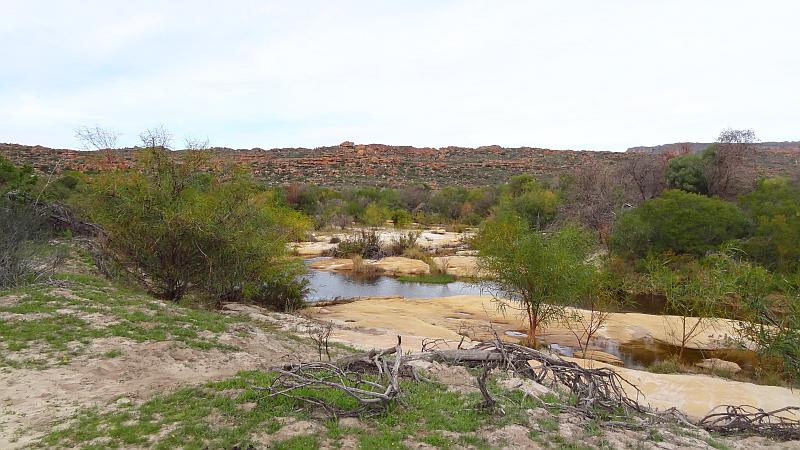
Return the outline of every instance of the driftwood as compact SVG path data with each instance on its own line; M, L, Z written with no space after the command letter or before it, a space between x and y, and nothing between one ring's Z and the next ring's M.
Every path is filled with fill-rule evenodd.
M604 426L642 430L659 423L676 422L690 428L702 428L710 432L755 434L782 440L800 439L800 407L788 407L768 412L749 406L722 406L713 410L696 424L689 421L686 415L674 408L657 412L639 401L644 396L639 389L610 368L585 368L573 362L520 345L505 343L498 339L482 342L469 349L439 349L436 341L425 342L421 353L403 355L399 339L395 347L348 356L329 363L311 363L289 364L273 370L279 375L269 386L260 388L269 392L269 397L285 396L319 407L333 416L351 416L382 409L401 395L400 378L422 380L410 363L414 361L429 361L482 369L476 378L483 400L477 407L502 411L486 385L490 372L495 369L503 369L545 385L558 386L570 392L576 399L576 406L552 405L573 413L594 418L596 408L623 412L620 418L602 422ZM313 393L330 388L339 390L356 400L357 407L344 409ZM640 413L635 420L630 420L632 412Z
M497 405L485 385L491 369L501 368L515 372L522 377L531 379L540 383L561 384L577 397L577 409L591 416L591 408L602 407L609 409L622 408L629 410L644 411L645 407L638 403L639 393L638 389L611 370L606 368L592 369L583 368L576 364L523 346L503 343L499 340L483 342L471 349L432 350L412 355L403 355L399 337L398 344L392 348L348 356L331 363L311 363L289 364L273 370L279 375L272 384L264 388L273 396L284 396L300 400L320 407L334 416L358 414L369 407L383 407L401 392L399 378L421 379L409 363L413 361L437 361L453 365L483 369L477 380L484 402L479 406L489 408ZM310 391L330 388L338 389L357 400L360 406L347 412L313 395ZM378 375L381 382L370 381L364 378L365 374ZM637 398L630 398L623 388L626 383Z
M786 440L800 440L800 407L786 407L771 411L767 411L748 405L737 406L727 405L722 405L713 410L699 421L698 425L710 432L716 432L722 434L732 434L736 433L761 435L775 439Z

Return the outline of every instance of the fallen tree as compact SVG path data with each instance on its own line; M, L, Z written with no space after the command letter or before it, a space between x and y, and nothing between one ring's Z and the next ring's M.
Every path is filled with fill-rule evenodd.
M435 362L480 370L475 377L484 400L478 407L492 409L497 403L485 385L490 372L496 369L508 371L519 377L568 392L574 399L574 405L545 405L590 418L596 418L598 410L603 410L618 418L635 420L605 420L601 424L614 428L645 429L657 423L676 422L686 427L724 434L754 434L782 440L800 439L800 419L787 416L800 414L800 408L790 407L768 412L748 406L720 406L696 423L692 423L683 413L674 408L658 412L645 403L641 391L610 368L584 368L574 362L524 346L502 342L499 338L478 343L473 348L440 349L436 342L424 342L421 353L403 354L400 337L395 347L351 355L331 362L292 363L273 369L277 376L269 385L256 388L267 392L269 397L283 396L320 408L333 417L357 416L364 413L380 411L401 395L401 379L420 381L424 378L416 370L414 361ZM342 408L318 393L329 389L340 391L353 401L354 407Z

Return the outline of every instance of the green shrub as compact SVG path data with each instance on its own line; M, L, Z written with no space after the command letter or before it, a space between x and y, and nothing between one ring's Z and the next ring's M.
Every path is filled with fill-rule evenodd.
M772 269L786 273L800 269L800 189L793 187L786 179L776 178L761 181L755 190L741 197L739 201L741 206L751 218L755 226L753 236L745 242L744 248L751 258Z
M298 239L308 231L309 221L301 214L279 205L272 194L264 190L248 176L241 172L207 171L208 159L204 153L186 151L177 155L161 147L143 150L137 170L108 172L90 180L90 191L80 204L92 220L102 225L105 231L103 247L107 255L130 276L136 279L155 295L163 298L177 300L190 291L220 299L241 297L242 293L255 291L254 287L279 277L291 264L286 247L286 239Z
M650 252L661 253L669 251L681 254L701 255L717 249L725 242L745 237L749 230L749 223L745 215L735 204L718 199L677 190L664 191L661 196L647 201L638 207L623 214L616 225L610 242L612 249L619 253L637 256L643 256Z
M0 288L6 288L26 284L37 280L49 274L59 265L63 258L58 248L50 248L47 243L49 235L45 218L31 207L27 205L13 203L0 200Z
M249 297L253 303L278 311L291 312L304 308L306 304L304 299L309 292L309 281L290 271L283 271L275 274L261 283L253 294Z
M665 174L669 188L672 189L678 189L699 194L708 194L708 182L706 176L706 171L708 164L708 159L702 154L691 154L677 157L669 161Z

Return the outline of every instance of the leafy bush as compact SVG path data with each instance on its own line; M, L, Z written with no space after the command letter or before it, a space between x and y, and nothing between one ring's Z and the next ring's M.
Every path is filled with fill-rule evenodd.
M703 154L691 154L677 157L669 161L665 174L669 188L683 190L687 192L702 194L708 194L708 182L706 176L706 171L708 164L708 158Z
M771 269L783 272L791 272L800 269L800 189L793 187L786 179L776 178L761 181L755 190L745 195L740 198L740 205L750 216L755 226L753 236L745 242L744 248L750 257Z
M304 308L306 306L305 299L310 290L308 280L291 271L286 271L277 273L263 281L256 289L256 291L249 297L253 303L278 311L291 312Z
M745 237L749 230L749 223L745 215L735 204L718 199L676 190L664 191L661 196L647 201L637 208L624 213L620 218L612 235L611 246L616 252L637 256L643 256L650 252L661 253L669 251L681 254L701 255L717 249L722 244L728 241Z
M303 236L308 228L308 220L301 214L277 204L276 198L241 172L206 171L208 160L206 154L189 151L176 155L158 146L142 151L138 170L108 172L90 180L91 188L82 205L87 214L106 230L104 249L125 271L159 297L176 300L191 291L217 298L234 298L245 292L254 292L253 287L276 278L290 266L285 240Z

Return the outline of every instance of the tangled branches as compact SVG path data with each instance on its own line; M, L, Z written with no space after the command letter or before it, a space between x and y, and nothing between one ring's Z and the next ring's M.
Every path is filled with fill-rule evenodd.
M758 408L747 405L738 406L722 405L713 410L699 421L698 425L709 431L724 434L743 433L760 435L776 439L787 440L793 440L800 439L800 407L786 407L768 412Z
M512 371L520 377L531 379L537 383L563 386L576 396L578 408L588 413L593 407L599 406L608 409L622 408L639 412L645 411L646 407L640 404L638 400L642 395L638 388L609 368L584 368L575 363L561 359L521 345L505 343L497 339L479 343L470 350L435 350L408 357L408 359L416 359L431 360L470 367L501 368ZM482 387L486 404L493 404ZM626 385L635 396L631 398L625 390Z
M374 351L356 358L351 357L340 360L335 363L310 363L290 364L274 370L278 375L269 386L257 389L266 390L270 397L282 396L319 407L332 416L337 417L356 416L370 409L381 409L400 393L399 377L401 372L402 351L399 340L397 346L391 349L379 352ZM355 406L349 407L343 406L332 400L327 399L323 392L332 389L336 390L344 394L351 402L338 402ZM370 380L363 374L376 371L383 383ZM386 356L396 354L394 361L390 363Z

